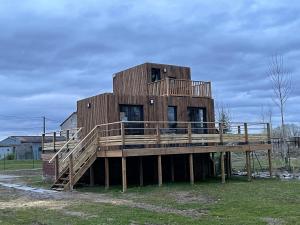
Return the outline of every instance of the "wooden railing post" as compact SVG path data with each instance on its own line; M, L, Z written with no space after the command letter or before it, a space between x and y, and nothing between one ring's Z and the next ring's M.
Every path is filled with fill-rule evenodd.
M248 124L246 123L244 123L244 130L245 140L245 144L248 144Z
M223 145L223 124L221 123L219 123L219 127L220 139L220 145Z
M53 132L53 151L56 152L56 132Z
M158 122L156 125L156 140L158 146L160 143L160 127Z
M42 136L42 141L41 145L42 149L42 153L45 153L44 147L45 147L44 143L45 145L45 133L43 133Z
M188 139L190 145L192 142L192 134L191 123L188 123Z
M70 154L69 159L69 189L72 190L73 190L73 184L74 172L73 168L74 170L73 165L73 154Z
M125 131L124 122L121 122L121 137L122 145L122 149L124 149L125 145Z
M170 94L170 81L169 77L167 77L165 78L166 84L166 95L169 96Z

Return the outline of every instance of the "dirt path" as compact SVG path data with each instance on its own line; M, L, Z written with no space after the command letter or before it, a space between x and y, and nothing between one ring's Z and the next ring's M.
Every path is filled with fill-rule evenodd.
M0 209L10 208L29 207L46 207L50 209L62 209L67 206L73 203L78 202L84 202L103 203L108 204L125 206L142 209L154 212L161 213L170 213L195 218L200 217L207 214L207 210L197 210L193 209L183 210L144 203L126 199L112 197L107 194L89 193L83 193L75 191L69 192L59 192L51 190L40 188L36 188L30 187L25 184L20 182L19 177L14 175L0 175L0 194L4 196L5 195L13 197L7 202L0 201Z

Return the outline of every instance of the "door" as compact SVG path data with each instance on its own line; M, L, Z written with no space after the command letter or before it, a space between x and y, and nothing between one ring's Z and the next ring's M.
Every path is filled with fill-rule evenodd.
M191 124L192 129L192 133L201 134L207 133L206 118L206 112L205 108L195 107L188 107L188 118L190 122L197 122Z
M125 126L125 134L127 135L144 134L144 122L136 123L126 123L126 121L144 121L143 108L143 106L139 105L120 105L120 121L123 121Z
M168 123L170 132L176 132L177 124L177 107L175 106L168 106Z

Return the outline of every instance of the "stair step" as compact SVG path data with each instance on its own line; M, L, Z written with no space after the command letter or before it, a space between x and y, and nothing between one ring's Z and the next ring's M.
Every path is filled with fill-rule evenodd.
M64 191L64 188L50 188L53 190L60 191Z
M60 186L64 187L64 184L60 183L56 183L52 186L57 186L62 187Z

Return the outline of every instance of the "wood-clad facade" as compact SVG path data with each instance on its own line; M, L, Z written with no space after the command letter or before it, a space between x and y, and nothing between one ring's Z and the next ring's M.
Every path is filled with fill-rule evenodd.
M78 127L83 127L86 134L97 125L102 124L120 121L120 105L137 105L143 107L143 121L168 121L168 107L171 106L176 107L177 111L177 121L189 121L187 107L193 107L202 108L206 114L204 120L207 122L214 122L214 103L213 98L185 96L160 96L148 95L147 85L152 82L151 77L151 69L158 69L161 71L160 76L160 80L168 78L172 79L187 80L191 80L190 68L170 65L156 64L150 63L146 63L115 74L113 80L113 93L106 93L84 99L77 102L78 123Z

